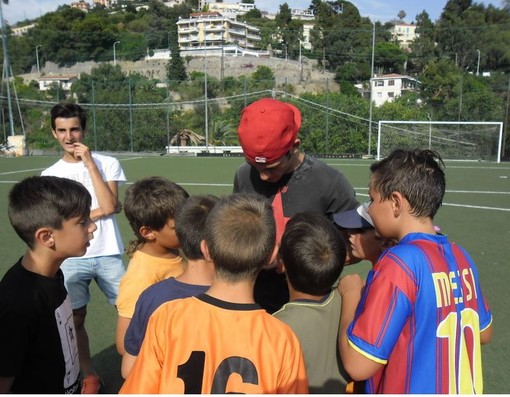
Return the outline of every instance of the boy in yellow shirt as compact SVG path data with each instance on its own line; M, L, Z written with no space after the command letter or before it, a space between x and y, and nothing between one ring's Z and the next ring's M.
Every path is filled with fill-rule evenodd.
M149 177L137 181L127 189L124 204L124 211L137 238L134 242L130 243L129 252L132 256L127 270L120 284L117 302L118 318L116 333L116 344L118 353L124 355L124 337L134 312L136 303L141 293L149 286L162 280L180 275L185 270L178 250L179 244L175 231L174 217L178 207L190 196L182 187L162 177Z

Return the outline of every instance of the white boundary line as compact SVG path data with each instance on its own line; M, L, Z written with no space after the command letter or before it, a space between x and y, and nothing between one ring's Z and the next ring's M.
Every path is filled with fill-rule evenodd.
M458 204L442 202L442 206L462 207L463 208L482 209L499 211L510 212L510 208L489 207L487 206L479 206L464 204ZM355 188L358 197L359 196L368 197L368 194L360 193L359 194L358 189L363 189L367 190L367 188ZM501 194L510 194L505 192Z
M478 206L465 204L443 203L443 206L449 206L467 208L492 210L510 212L510 208L503 208L483 206ZM510 192L484 191L451 190L446 190L446 193L480 194L490 194L495 195L499 194L504 195L510 195ZM185 186L201 186L224 187L233 187L233 184L229 183L184 183L175 182L180 185ZM0 176L5 175L38 171L44 170L46 168L38 168L36 169L32 169L13 171L0 173ZM368 190L368 187L356 187L355 190L359 196L363 196L367 197L368 195L358 192L361 190ZM367 166L364 164L336 164L330 163L330 165L353 166ZM128 158L119 159L119 161L127 161L141 159L145 157L134 157ZM20 181L0 181L0 184L14 184ZM494 169L510 169L510 168L490 167L483 167L481 168ZM450 167L453 168L470 168L481 169L480 167ZM127 182L126 185L130 185L134 182Z
M44 170L46 168L36 168L38 169L34 169L20 170L16 171L4 172L0 173L0 175L9 175L13 174L29 172L38 171Z
M510 167L506 167L502 166L503 167L485 166L456 166L447 164L445 168L447 172L450 169L464 169L487 170L500 170L504 171L506 170L510 170ZM369 163L368 162L362 163L331 163L326 161L327 164L331 166L346 167L368 167L369 164L376 161L377 160L373 160ZM362 161L367 161L365 160L359 160Z

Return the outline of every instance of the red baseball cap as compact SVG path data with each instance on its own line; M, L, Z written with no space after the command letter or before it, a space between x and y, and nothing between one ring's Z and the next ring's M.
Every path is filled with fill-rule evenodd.
M252 103L243 110L238 130L239 140L247 160L253 163L271 163L277 160L283 156L291 149L298 134L301 124L301 114L298 108L288 103L269 98L264 98Z

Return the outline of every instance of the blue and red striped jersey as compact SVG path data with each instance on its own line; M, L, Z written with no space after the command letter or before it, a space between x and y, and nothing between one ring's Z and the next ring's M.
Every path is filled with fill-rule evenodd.
M348 330L348 339L352 347L370 359L385 365L379 372L367 381L367 392L400 394L415 393L483 393L480 333L492 323L492 316L481 291L477 269L467 252L459 246L448 241L447 236L413 233L408 235L381 257L368 276L365 289L354 319Z

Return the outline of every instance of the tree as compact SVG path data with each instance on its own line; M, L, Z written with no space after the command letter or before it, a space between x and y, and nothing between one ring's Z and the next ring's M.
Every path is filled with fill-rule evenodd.
M275 16L275 21L279 35L279 40L281 45L286 47L287 53L290 58L297 59L300 48L300 42L303 38L303 23L298 20L292 20L291 11L287 3L283 3L280 7L279 13Z
M288 26L292 19L292 17L291 10L289 6L286 2L282 4L281 4L279 8L279 12L276 15L275 20L277 25L280 29L284 29Z
M358 63L353 62L349 63L346 63L338 67L335 76L335 81L339 83L343 88L346 83L352 84L360 82L364 80L369 80L371 71L369 63L363 62Z
M372 30L373 26L369 19L361 17L357 8L349 2L343 2L343 12L338 14L332 10L326 2L320 2L316 11L316 19L317 23L312 31L311 40L313 46L322 50L320 55L324 54L328 63L330 68L334 70L346 63L361 63L364 61L370 63L372 36Z
M439 53L457 60L457 65L464 70L467 66L473 70L476 66L477 60L476 53L476 49L483 48L482 43L482 33L486 26L483 5L479 5L473 6L471 0L449 0L446 5L437 24L437 32L436 39Z
M404 64L407 58L406 54L397 44L385 42L381 42L376 44L375 53L375 66L381 69L383 73L398 73L402 72L404 68Z
M398 14L397 15L397 16L400 20L401 21L405 18L407 14L406 13L404 10L400 10Z
M453 61L443 58L442 59L429 61L424 70L419 77L421 83L420 88L421 95L427 104L431 106L438 112L443 105L455 96L455 87L459 85L461 76L459 68L457 68Z
M421 71L428 62L430 60L435 56L435 49L436 45L435 40L435 27L428 14L424 9L422 12L416 16L416 34L417 36L410 45L411 51L411 60L412 68L416 71Z
M251 10L249 10L245 15L244 13L244 18L245 20L250 22L254 20L257 20L262 18L262 14L260 10L256 8L255 8Z
M470 74L462 74L454 88L455 95L442 106L439 110L439 116L444 120L475 121L491 121L500 120L503 114L503 99L498 97L494 92L489 89L484 79L475 76Z
M168 81L176 81L178 82L185 81L187 78L186 68L183 60L180 55L180 51L179 46L177 40L177 29L173 28L169 33L169 45L171 53L171 58L166 67L167 77Z
M273 89L275 80L273 72L270 67L263 65L258 65L256 71L252 73L251 78L253 86L257 87L257 89Z

